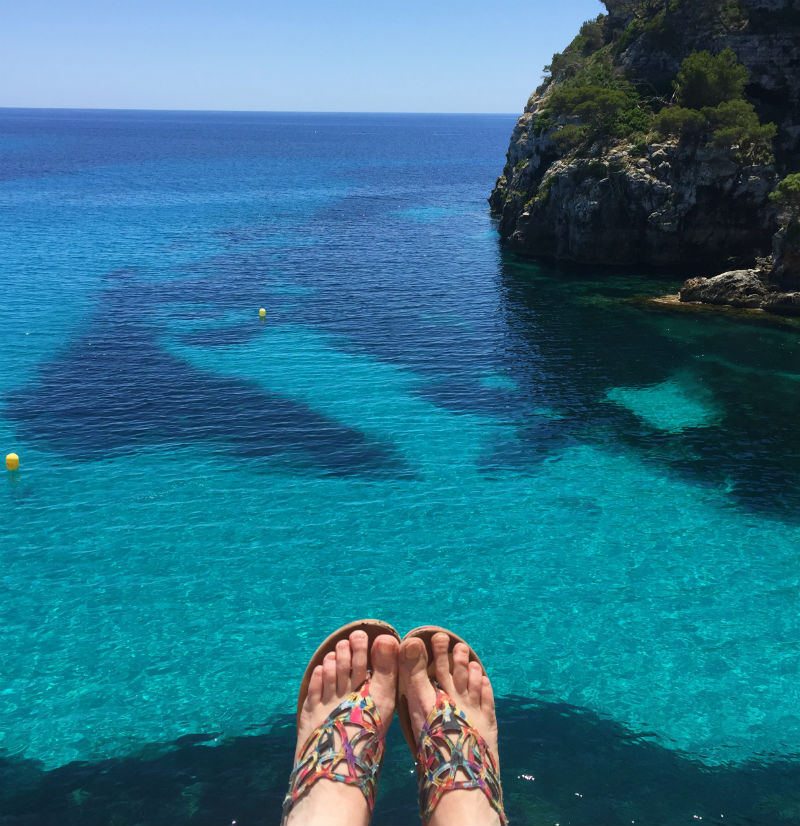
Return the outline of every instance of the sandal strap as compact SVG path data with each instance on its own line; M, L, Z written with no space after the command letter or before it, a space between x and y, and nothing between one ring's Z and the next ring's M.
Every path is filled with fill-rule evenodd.
M300 752L300 756L291 773L288 792L284 800L282 823L285 823L292 806L307 793L315 782L323 778L359 787L366 798L370 813L373 808L379 774L385 748L385 739L379 712L370 693L370 678L361 687L344 699L308 737ZM356 732L347 732L347 725L359 727Z
M501 786L497 763L486 742L449 695L436 686L436 702L423 727L419 740L417 762L420 809L423 823L427 825L442 796L449 791L478 788L482 790L497 813L503 826L508 822L504 812Z

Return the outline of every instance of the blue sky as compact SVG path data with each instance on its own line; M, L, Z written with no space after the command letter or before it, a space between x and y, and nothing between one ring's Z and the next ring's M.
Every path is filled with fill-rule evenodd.
M44 107L338 111L480 112L519 112L538 82L553 52L562 50L577 32L581 22L606 11L599 0L511 0L507 2L423 0L388 3L381 0L227 0L0 0L0 45L4 66L0 76L0 107Z

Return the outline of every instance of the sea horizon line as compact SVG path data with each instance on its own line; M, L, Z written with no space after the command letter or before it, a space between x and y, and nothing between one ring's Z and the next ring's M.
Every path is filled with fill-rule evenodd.
M225 114L287 114L340 115L409 115L464 116L468 115L489 116L519 116L520 112L445 112L423 111L367 110L313 110L291 109L223 109L178 108L96 107L58 106L0 106L0 111L62 111L85 112L137 112L170 113Z

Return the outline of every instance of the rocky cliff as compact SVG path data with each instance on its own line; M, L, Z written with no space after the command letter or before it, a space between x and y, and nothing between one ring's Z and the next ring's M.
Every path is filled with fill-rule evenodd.
M565 53L554 55L549 75L531 97L512 134L505 167L489 200L503 239L515 250L555 259L608 264L663 266L705 276L727 269L755 268L757 258L771 255L779 213L768 197L783 176L800 168L800 0L604 0L609 13L587 23ZM707 91L702 66L715 83L722 64L739 87L720 81L722 91ZM687 68L686 57L708 51L706 64ZM763 261L758 272L767 273Z

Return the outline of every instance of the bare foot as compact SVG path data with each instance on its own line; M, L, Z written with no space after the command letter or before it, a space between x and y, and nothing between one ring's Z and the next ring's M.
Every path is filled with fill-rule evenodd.
M472 725L484 739L495 760L499 773L499 759L494 698L490 682L478 662L469 662L469 648L461 642L453 646L451 666L450 636L440 632L433 635L431 642L434 660L435 678L439 685L464 712ZM428 676L428 657L425 644L421 639L412 637L403 641L400 650L400 690L407 697L412 727L417 739L435 703L436 691ZM500 818L481 788L446 792L430 817L430 826L444 826L456 823L466 826L495 826L500 823Z
M317 666L312 673L306 698L299 717L297 746L294 759L296 764L309 736L348 695L360 688L367 678L368 650L368 636L363 630L351 632L349 639L338 641L335 652L327 653L322 664ZM358 787L323 778L313 783L308 792L293 805L286 820L287 826L314 826L319 823L334 826L367 826L371 814L364 795ZM391 635L380 635L374 639L371 651L372 677L370 684L370 693L379 713L382 726L381 734L385 734L394 712L398 667L398 641Z

